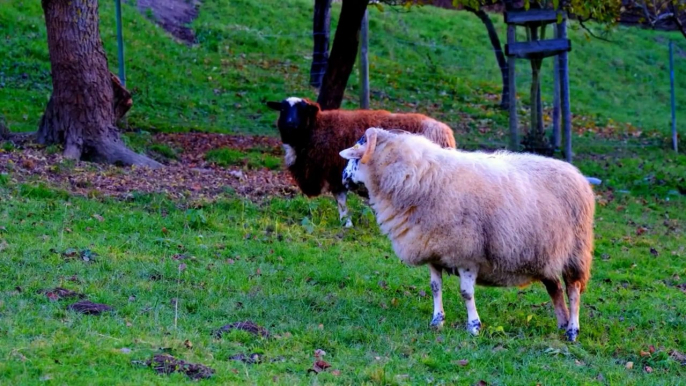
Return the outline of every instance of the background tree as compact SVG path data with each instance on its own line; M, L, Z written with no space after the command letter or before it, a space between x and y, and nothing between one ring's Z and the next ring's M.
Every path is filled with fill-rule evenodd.
M356 60L360 39L360 27L364 13L367 8L368 0L342 0L342 7L331 52L317 101L324 110L339 108L342 102L346 85Z
M321 87L321 82L328 63L329 51L331 8L332 0L315 0L313 20L313 39L314 45L313 49L312 62L310 72L310 85L317 88Z
M115 124L131 106L130 92L123 88L118 78L109 72L108 66L99 31L98 0L43 0L42 4L46 23L53 89L52 95L39 125L37 141L43 144L63 144L65 158L88 160L126 165L162 166L157 162L131 151L122 142Z
M624 0L622 4L627 15L633 14L639 17L639 23L646 24L655 29L678 29L686 39L686 1L682 0Z

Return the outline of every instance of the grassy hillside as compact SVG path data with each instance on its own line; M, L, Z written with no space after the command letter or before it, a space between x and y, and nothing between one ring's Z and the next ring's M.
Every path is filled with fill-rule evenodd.
M12 204L0 206L0 358L0 384L126 384L149 385L168 382L149 369L132 363L162 352L216 369L215 376L201 384L395 384L477 384L481 379L491 385L580 385L584 384L683 385L686 371L673 352L683 353L686 334L684 280L686 273L683 230L686 220L683 200L643 199L624 194L600 193L596 225L596 251L592 283L582 298L581 335L578 345L564 342L544 287L538 283L524 289L477 288L476 301L484 326L483 335L471 338L462 327L466 316L456 277L445 277L446 328L438 333L428 329L432 307L427 268L407 268L394 256L386 239L377 233L372 215L353 199L357 229L342 231L333 200L277 199L258 205L225 195L218 204L190 207L154 196L136 196L130 203L77 199L46 188L0 183L0 200ZM79 315L65 308L78 299L55 300L38 291L60 286L86 295L90 301L112 305L116 311L99 316ZM210 333L225 324L251 319L277 336L263 339L237 330L216 340ZM318 375L309 373L316 349L323 349L332 368ZM249 364L229 358L256 353L263 359L261 364ZM174 374L169 381L183 383L186 376Z
M580 342L568 345L557 326L549 298L542 285L505 289L478 287L475 298L484 326L482 336L470 337L463 328L466 316L456 277L445 277L446 328L439 332L428 330L432 308L428 270L401 265L386 238L379 234L371 209L352 196L353 230L340 227L335 203L328 196L317 199L267 197L252 203L224 184L214 203L192 202L134 191L148 182L133 168L106 168L59 158L56 148L22 150L7 142L0 149L0 385L58 384L82 385L193 383L181 374L162 377L139 363L159 352L212 367L216 373L201 384L331 384L588 385L684 385L686 377L686 156L665 152L666 144L618 141L594 143L596 136L618 138L622 130L665 135L669 121L666 34L622 28L614 36L618 45L584 39L582 32L573 32L572 97L578 131L586 140L575 139L576 165L586 174L598 177L593 277L582 299ZM144 130L273 133L275 114L263 107L263 100L293 95L316 96L307 85L311 46L310 29L311 0L206 0L194 25L200 43L192 48L176 42L129 5L124 6L128 85L136 97L128 123ZM480 141L502 143L507 116L493 107L499 91L499 75L482 26L469 14L423 7L407 13L398 10L370 11L373 107L429 112L457 127L459 145ZM39 1L0 0L0 111L14 131L34 131L51 91L44 24ZM257 186L274 175L255 180L254 169L283 167L277 149L241 137L240 145L227 150L210 139L166 143L160 136L132 135L126 138L135 150L149 149L178 163L155 175L180 197L219 173L202 160L216 161L234 185ZM66 308L78 299L58 299L53 288L62 287L115 308L102 316L81 315ZM102 33L112 69L116 71L113 3L102 1ZM216 339L211 333L223 325L249 319L273 333L269 339L236 330ZM332 367L318 375L311 372L318 348ZM344 107L355 108L357 78L353 77ZM677 50L678 79L686 80L685 52ZM527 93L527 68L519 64L520 89ZM116 192L125 201L108 198L97 188ZM256 353L260 364L239 360ZM678 97L685 101L686 89L681 85ZM68 192L87 192L89 200Z
M261 104L266 99L279 99L289 95L317 96L307 84L311 52L310 20L312 2L303 0L274 1L204 1L198 20L193 22L200 44L192 48L176 42L129 5L124 6L124 28L128 85L135 95L134 107L129 116L130 124L148 130L181 131L193 129L224 132L271 133L274 115ZM372 107L428 112L451 123L457 129L465 129L465 119L458 113L466 112L477 118L492 118L486 124L500 126L506 123L505 114L483 106L499 91L499 73L483 28L478 19L467 13L424 7L405 12L388 7L384 13L372 8L370 12ZM573 52L570 57L572 106L574 113L595 116L602 124L610 119L639 126L645 131L656 129L667 131L669 127L669 84L667 57L667 39L672 38L685 47L680 36L621 27L612 37L617 43L587 40L582 32L572 30ZM50 93L49 66L44 23L39 2L8 0L0 10L0 55L3 59L0 65L0 111L14 131L34 130ZM102 34L112 69L116 72L116 44L113 5L109 2L101 2ZM678 92L679 101L686 101L686 50L677 47L677 80L681 82ZM519 62L519 92L526 100L530 75L526 63ZM353 75L344 107L355 108L357 78ZM504 31L500 16L494 16L500 31ZM685 109L680 109L679 122L686 121ZM337 3L333 12L334 26L340 7ZM552 78L549 62L544 76ZM547 98L551 93L547 86L544 92Z

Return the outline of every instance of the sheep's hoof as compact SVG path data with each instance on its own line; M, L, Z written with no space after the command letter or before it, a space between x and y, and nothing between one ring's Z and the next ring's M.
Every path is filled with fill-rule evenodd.
M575 342L579 334L579 329L577 328L571 328L573 329L568 329L566 332L566 337L569 342Z
M431 329L439 330L443 328L445 318L443 313L435 314L430 324Z
M475 336L479 335L479 334L481 327L481 323L479 319L468 322L466 327L468 332L473 335Z

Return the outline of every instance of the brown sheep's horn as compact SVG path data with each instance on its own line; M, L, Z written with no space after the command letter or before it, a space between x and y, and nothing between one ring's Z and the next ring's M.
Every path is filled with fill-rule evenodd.
M367 138L367 146L363 155L361 159L361 163L366 164L370 160L371 156L375 149L377 141L377 133L374 129L368 133Z

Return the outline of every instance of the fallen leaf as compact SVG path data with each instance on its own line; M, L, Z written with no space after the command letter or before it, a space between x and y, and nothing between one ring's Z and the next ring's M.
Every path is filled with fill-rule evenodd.
M633 369L634 363L630 361L625 364L625 368L629 370Z
M91 216L100 222L103 222L104 220L104 218L98 214L94 214Z
M314 353L315 358L320 359L327 354L326 353L324 350L320 349L316 349Z
M308 369L308 373L313 372L317 374L322 372L331 367L332 366L328 363L322 360L318 360L316 361L315 361L312 367L313 368Z
M192 349L193 347L193 345L191 341L187 339L187 340L184 341L184 346L189 349Z
M645 366L644 371L645 369L646 373L652 373L653 371L652 367L649 366Z
M659 254L659 253L656 249L651 247L650 249L650 253L654 256L658 256Z
M465 359L461 360L459 360L455 363L459 366L461 366L463 367L468 365L469 363L469 361Z
M641 350L639 354L640 354L641 357L647 357L651 355L649 352Z
M330 373L335 376L339 376L341 373L341 371L336 369L337 370L334 370Z

